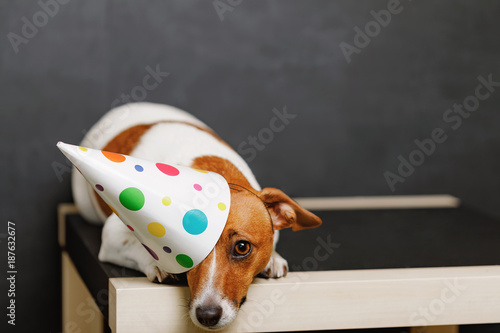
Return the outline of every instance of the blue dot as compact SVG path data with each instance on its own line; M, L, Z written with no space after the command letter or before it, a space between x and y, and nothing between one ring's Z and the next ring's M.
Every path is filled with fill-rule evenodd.
M208 220L206 215L201 211L197 209L192 209L185 214L183 218L183 226L186 231L190 234L194 235L198 235L202 233L206 230L208 224Z
M135 165L135 168L138 172L142 172L144 170L142 166L140 165Z

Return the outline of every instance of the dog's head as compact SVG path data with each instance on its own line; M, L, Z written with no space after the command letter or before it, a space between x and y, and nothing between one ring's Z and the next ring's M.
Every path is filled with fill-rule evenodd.
M295 231L319 226L322 222L319 218L301 207L280 190L272 188L266 188L259 192L255 192L244 189L233 189L231 195L231 206L227 223L217 244L207 258L196 267L187 273L187 279L191 292L191 299L189 307L189 313L193 322L201 328L215 330L223 328L234 320L240 308L245 301L248 289L253 280L266 266L270 259L273 249L273 231L291 227Z

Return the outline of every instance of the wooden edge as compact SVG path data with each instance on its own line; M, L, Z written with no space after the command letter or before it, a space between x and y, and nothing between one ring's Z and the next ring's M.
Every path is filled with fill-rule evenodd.
M116 314L117 306L117 291L115 287L116 283L112 282L117 279L115 278L110 278L108 284L108 323L110 328L112 332L117 332L117 324L116 320L117 320Z
M464 267L396 269L306 272L292 272L284 279L256 279L249 289L247 301L241 310L235 322L222 332L264 332L338 329L451 325L500 322L500 266L472 266ZM153 330L183 332L189 332L194 328L187 315L187 301L189 297L189 288L183 287L153 284L145 278L111 278L110 284L110 311L110 316L113 320L113 332L147 332Z
M310 210L356 210L379 209L413 209L436 208L456 208L460 206L460 199L450 195L409 195L407 196L397 196L345 197L312 197L308 198L304 197L293 198L304 208Z
M63 332L85 332L102 333L104 329L104 318L100 310L73 263L69 255L66 251L61 251L62 277L62 324Z
M410 333L459 333L459 326L455 325L450 325L448 326L435 326L417 327L413 327L410 329Z
M77 208L74 204L70 203L62 203L60 204L59 204L57 209L58 213L58 241L61 248L64 248L66 243L65 235L66 231L66 215L71 214L78 213L78 209Z

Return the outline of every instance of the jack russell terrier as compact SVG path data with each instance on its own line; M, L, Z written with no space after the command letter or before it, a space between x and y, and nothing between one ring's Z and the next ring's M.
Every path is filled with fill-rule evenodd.
M227 223L214 249L200 264L181 276L167 273L158 267L155 261L136 238L111 210L81 175L78 171L72 173L72 184L74 200L84 218L93 223L104 224L99 259L143 272L152 281L172 283L186 280L192 294L189 304L189 314L194 324L201 328L213 330L221 329L233 321L245 300L249 286L257 275L270 278L278 278L287 275L288 263L274 250L278 239L278 230L291 227L295 231L319 226L322 222L320 218L301 207L280 190L273 188L261 189L248 165L228 144L223 141L205 124L193 116L179 109L170 106L150 103L135 103L118 107L108 112L86 134L82 146L158 161L162 161L220 173L231 186L231 204Z

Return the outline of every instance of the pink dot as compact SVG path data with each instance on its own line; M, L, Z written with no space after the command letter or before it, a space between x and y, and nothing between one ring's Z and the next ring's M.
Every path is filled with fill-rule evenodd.
M194 184L194 189L198 191L201 191L202 189L201 185L198 184Z
M162 163L156 163L156 167L163 173L170 176L176 176L180 173L178 169L170 165L169 165Z

